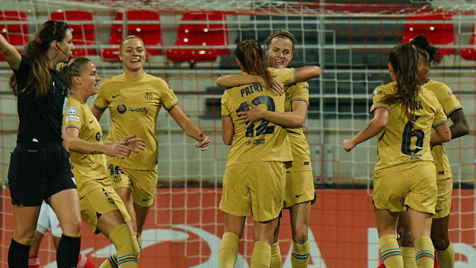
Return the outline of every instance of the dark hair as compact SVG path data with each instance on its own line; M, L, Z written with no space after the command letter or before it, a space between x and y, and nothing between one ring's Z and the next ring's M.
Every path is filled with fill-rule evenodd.
M57 68L67 76L68 88L72 89L74 85L72 81L73 77L81 76L84 70L87 63L91 62L91 60L87 58L82 57L80 58L76 58L67 63L64 63Z
M294 54L296 51L295 45L297 44L297 40L295 36L291 33L289 31L282 29L284 30L280 30L273 32L265 41L267 51L268 50L271 43L275 38L284 38L289 39L292 43L292 53Z
M430 44L428 40L424 35L420 34L414 38L410 43L414 45L421 56L425 59L427 63L438 61L439 58L438 49Z
M133 39L139 39L142 43L144 45L144 49L146 54L146 62L149 61L150 57L150 54L145 50L145 46L144 41L138 36L134 35L130 35L126 37L121 41L119 49L119 53L122 54L122 52L123 44L127 41Z
M31 94L29 93L34 92L36 97L41 97L47 94L51 87L51 78L48 65L49 60L46 54L52 42L55 41L61 42L66 36L66 32L70 27L66 22L60 21L48 21L43 24L41 28L35 36L34 40L30 41L27 45L24 53L29 59L31 63L31 73L28 77L26 87L19 92L18 89L18 84L17 77L13 73L9 83L14 95L17 96L21 93Z
M396 90L395 94L390 94L386 95L382 98L382 102L389 105L397 104L401 104L410 122L413 122L415 108L416 106L416 100L420 86L420 82L417 75L419 55L415 46L409 43L405 43L394 47L391 52L389 58L390 63L396 76Z
M248 39L243 41L238 44L235 52L237 59L241 62L244 72L251 74L256 74L262 76L266 82L266 83L270 85L273 78L268 70L264 60L264 53L262 49L260 44L254 39Z

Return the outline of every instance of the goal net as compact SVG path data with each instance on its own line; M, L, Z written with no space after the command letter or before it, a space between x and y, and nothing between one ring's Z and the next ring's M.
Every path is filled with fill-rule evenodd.
M86 56L94 62L103 81L124 71L117 57L118 41L129 34L143 35L146 47L152 56L145 69L147 73L163 78L179 98L179 104L191 120L198 124L212 142L207 151L201 152L194 147L195 141L187 136L164 109L159 114L156 132L159 144L159 181L156 198L146 223L143 235L143 249L139 265L143 267L218 267L218 246L223 232L223 214L218 208L228 147L221 140L220 100L224 90L216 86L215 80L223 74L239 72L234 56L235 45L242 40L253 37L262 43L274 31L284 29L291 31L298 39L297 51L292 62L292 66L318 65L324 70L320 78L309 81L310 107L304 129L310 146L317 201L312 207L309 235L311 248L310 267L376 267L381 263L371 200L373 168L376 161L376 138L363 143L348 154L342 148L342 141L356 134L368 124L373 91L377 86L391 82L387 67L390 49L407 37L409 27L431 23L434 29L442 29L439 38L434 39L442 54L441 62L432 67L431 78L446 83L460 100L471 130L470 134L447 143L447 149L454 177L453 204L450 219L450 237L455 247L456 259L455 267L471 267L476 263L475 172L474 104L476 55L475 28L476 7L472 1L427 0L373 1L341 0L332 1L174 0L79 0L75 1L31 0L3 0L0 6L0 33L20 50L27 41L32 39L41 24L49 18L65 18L72 27L75 56ZM10 154L15 147L18 124L16 100L8 87L11 70L0 55L0 182L3 187L0 191L0 268L7 267L8 248L14 229L11 201L7 181ZM87 225L82 226L82 253L98 265L115 250L104 236L92 234ZM284 267L291 267L290 253L292 240L289 212L283 211L280 242ZM253 247L253 222L249 218L243 235L236 267L248 267ZM55 267L55 249L48 233L40 247L41 267ZM185 30L195 25L206 26L208 36L193 43ZM107 110L100 122L106 137L109 130L110 119ZM417 16L432 16L424 22ZM184 38L190 41L186 48Z

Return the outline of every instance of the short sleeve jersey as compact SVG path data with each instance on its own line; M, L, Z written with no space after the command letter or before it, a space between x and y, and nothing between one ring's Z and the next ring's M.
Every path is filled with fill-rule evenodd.
M50 69L49 72L52 79L51 84L51 88L45 97L35 98L35 91L28 94L24 93L20 93L18 97L18 104L17 106L19 118L19 129L17 142L29 142L36 141L41 143L48 142L62 142L61 130L63 114L62 114L65 98L68 92L66 76L62 73L55 70ZM18 70L14 70L17 79L18 93L26 88L29 76L32 73L30 60L26 57L22 55L20 65Z
M284 162L293 161L286 129L265 120L254 122L249 128L245 128L245 124L234 124L234 133L232 143L227 156L227 166L243 163L270 161L277 161ZM222 117L231 117L232 121L236 122L238 112L249 110L247 102L251 102L261 108L280 113L284 112L285 95L279 96L257 84L252 84L226 89L223 95L221 103L222 109ZM294 69L280 69L278 70L270 68L270 71L277 74L277 79L284 84L289 84L295 81Z
M287 170L289 171L295 171L310 170L312 169L311 164L310 152L308 143L303 131L302 128L287 128L288 136L290 141L292 152L293 159L293 163L292 167ZM309 86L307 82L300 82L289 86L285 86L285 93L286 97L285 108L285 112L289 112L292 111L292 101L303 101L309 105Z
M91 143L103 144L102 135L102 130L97 120L91 111L89 106L74 96L70 95L67 102L63 120L65 129L74 127L80 131L78 138ZM81 193L82 185L87 182L93 180L101 180L107 178L109 173L107 168L106 157L104 154L84 154L70 151L70 158L73 165L72 171L79 190L80 197L85 195L87 193Z
M453 112L462 108L461 104L454 94L452 90L445 84L434 80L429 80L424 86L433 92L443 109L447 116L448 116ZM437 178L440 180L446 179L452 177L452 173L450 163L448 157L446 153L445 144L437 145L432 147L432 154L436 168L437 172Z
M109 78L101 84L97 95L94 101L94 105L101 110L109 109L111 119L110 132L105 141L117 141L121 140L128 135L134 135L146 141L146 147L144 151L139 154L131 154L130 157L123 159L108 157L108 163L131 169L144 170L153 170L157 162L158 156L158 148L156 134L156 122L159 111L162 106L168 111L178 103L177 97L164 80L148 74L144 73L139 79L130 79L124 74Z
M375 170L416 161L434 161L431 155L430 142L431 129L445 123L447 118L433 93L424 87L421 87L417 98L415 113L416 120L413 123L409 121L401 105L389 105L381 102L383 96L390 94L394 94L396 90L396 81L392 83L378 87L374 90L373 97L373 104L370 112L372 115L376 108L382 107L389 110L388 125L378 134L377 154L378 158Z

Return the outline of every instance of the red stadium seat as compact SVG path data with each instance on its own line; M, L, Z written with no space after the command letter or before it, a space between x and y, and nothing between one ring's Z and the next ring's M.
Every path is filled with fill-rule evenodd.
M451 21L453 17L449 14L427 14L420 14L409 16L407 17L407 21L414 21L427 22L424 24L418 23L407 23L404 28L402 44L413 40L417 35L422 34L429 40L430 44L438 46L439 45L455 45L454 25L452 23L446 24L438 23L444 21ZM455 49L449 48L442 48L437 51L441 58L445 55L451 55L455 53Z
M177 34L176 46L180 48L171 49L167 51L167 56L170 60L178 62L191 62L189 63L208 61L213 61L220 55L229 55L229 49L219 48L213 48L213 46L225 46L229 44L226 23L225 25L226 18L224 13L215 11L211 12L189 12L184 14L181 20L182 22L179 27ZM203 21L205 24L189 24L188 21ZM209 24L208 21L222 21L222 23L214 24ZM188 48L193 46L198 48Z
M73 44L76 46L86 46L86 48L76 48L73 52L73 57L82 57L90 55L96 55L97 53L95 48L88 48L89 46L94 47L96 43L95 32L92 15L88 12L84 11L60 11L51 13L50 18L52 20L57 20L66 21L69 25L72 30L73 38Z
M476 60L476 49L472 48L464 48L466 49L461 49L460 55L465 59L468 60ZM475 45L476 27L476 25L473 25L472 34L470 42L470 45Z
M161 49L154 48L150 49L147 47L154 46L163 46L162 33L161 34L160 18L159 14L155 12L143 10L139 10L137 11L128 11L127 14L127 35L135 35L141 38L144 42L144 44L148 53L153 56L162 54ZM113 24L112 27L109 45L120 45L123 39L123 24ZM119 48L108 48L106 49L102 49L100 53L101 58L105 61L120 61L119 56ZM123 13L121 12L116 15L115 19L116 23L122 23L123 17ZM143 24L131 23L131 21L143 21ZM149 23L153 21L153 24Z
M18 11L0 11L0 32L12 46L25 46L29 41L29 36L28 25L19 23L22 21L27 21L26 14L22 12ZM2 21L19 22L14 24L1 24ZM0 60L5 60L3 54L0 53ZM23 51L19 50L20 54Z

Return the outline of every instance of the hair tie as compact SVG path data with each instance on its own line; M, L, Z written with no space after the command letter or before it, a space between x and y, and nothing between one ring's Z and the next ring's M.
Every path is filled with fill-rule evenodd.
M430 57L429 53L425 50L417 46L415 46L418 52L425 58L426 62L429 62L430 58Z
M34 41L40 44L42 44L42 42L38 34L36 32L34 39Z

